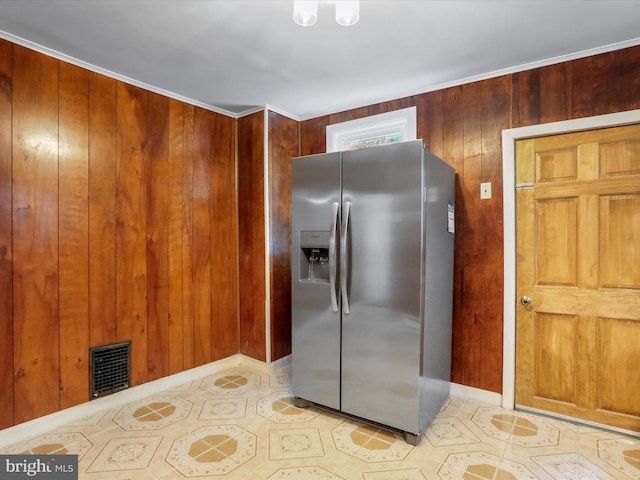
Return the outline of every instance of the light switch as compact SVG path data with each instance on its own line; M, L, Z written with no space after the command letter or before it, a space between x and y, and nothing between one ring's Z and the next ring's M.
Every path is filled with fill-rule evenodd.
M491 190L491 182L487 182L485 183L481 183L480 186L480 198L483 199L491 199L492 195Z

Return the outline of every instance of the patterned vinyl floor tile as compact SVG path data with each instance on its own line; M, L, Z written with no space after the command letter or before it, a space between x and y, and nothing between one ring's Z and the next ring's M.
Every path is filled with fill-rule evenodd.
M640 439L586 427L528 413L509 411L499 407L459 398L449 398L416 447L407 444L402 435L316 407L298 408L293 403L290 369L269 374L246 367L234 367L128 404L100 412L25 441L1 448L0 453L70 453L79 455L79 479L86 480L418 480L640 480Z

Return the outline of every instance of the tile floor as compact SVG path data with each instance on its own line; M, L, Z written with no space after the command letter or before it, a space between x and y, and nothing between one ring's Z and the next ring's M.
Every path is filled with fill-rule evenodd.
M399 435L315 408L301 409L293 406L290 389L290 372L285 369L269 374L241 366L227 369L192 382L57 428L30 440L1 448L0 453L69 453L79 455L79 479L155 479L330 480L453 480L565 479L570 480L640 479L640 439L619 435L457 398L449 399L417 447L409 446Z

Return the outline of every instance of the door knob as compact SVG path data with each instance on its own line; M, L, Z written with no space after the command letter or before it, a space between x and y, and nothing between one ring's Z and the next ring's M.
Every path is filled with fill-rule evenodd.
M521 304L526 307L530 306L532 304L532 300L531 298L527 296L523 296L520 300Z

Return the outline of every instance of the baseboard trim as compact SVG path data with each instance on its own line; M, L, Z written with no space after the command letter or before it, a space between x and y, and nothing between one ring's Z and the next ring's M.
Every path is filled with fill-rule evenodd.
M451 383L450 396L461 398L467 400L482 402L491 404L497 406L502 406L502 396L501 394L460 384Z
M277 360L272 362L269 366L269 372L272 373L279 370L290 369L292 361L292 355L288 355Z
M271 367L260 361L241 354L237 354L232 356L137 386L100 398L13 426L0 431L0 447L2 447L32 438L45 433L62 425L82 419L104 410L121 406L176 387L209 375L215 374L226 369L241 366L252 368L264 373L273 371Z

